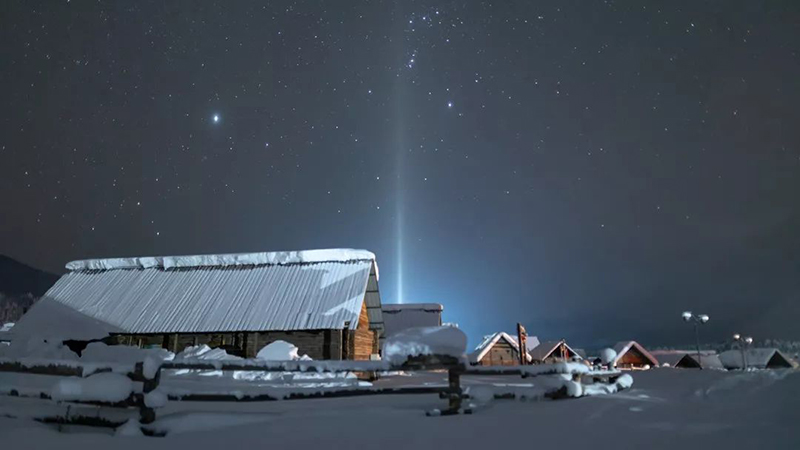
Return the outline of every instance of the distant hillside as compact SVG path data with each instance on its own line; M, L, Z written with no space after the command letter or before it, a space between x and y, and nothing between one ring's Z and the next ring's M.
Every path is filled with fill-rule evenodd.
M0 324L15 321L40 297L52 286L59 277L53 274L42 271L26 265L4 255L0 255Z

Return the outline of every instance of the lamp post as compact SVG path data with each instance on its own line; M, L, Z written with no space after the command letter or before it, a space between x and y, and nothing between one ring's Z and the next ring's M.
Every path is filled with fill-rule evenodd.
M734 342L738 342L741 351L742 359L742 363L743 371L747 371L746 347L750 346L753 342L753 338L748 336L749 337L743 337L738 333L733 335Z
M708 315L703 314L699 314L695 315L690 311L686 311L682 313L682 317L685 322L689 322L693 323L695 332L697 360L701 370L702 370L702 363L700 350L699 335L698 325L707 323L710 319Z

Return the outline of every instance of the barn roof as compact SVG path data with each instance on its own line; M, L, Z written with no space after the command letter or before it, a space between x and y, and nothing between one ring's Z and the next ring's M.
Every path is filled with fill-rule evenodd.
M382 304L382 315L385 329L384 336L387 337L406 329L414 327L420 327L441 326L441 315L443 308L442 304L430 303L419 303L411 304L408 303L404 304Z
M763 368L784 367L788 368L793 366L789 359L778 350L774 348L749 348L745 350L747 366L757 368ZM740 349L733 349L720 353L719 358L723 366L727 369L739 369L743 368L742 353Z
M542 342L537 346L529 351L529 354L534 361L542 361L549 357L552 353L560 344L564 344L568 350L578 357L582 359L580 355L576 352L568 345L566 344L565 340L561 340L557 341L548 341Z
M109 333L174 333L329 329L351 328L355 328L365 299L371 327L379 330L383 328L378 281L378 271L374 254L362 250L330 249L309 251L167 257L125 258L77 261L66 265L69 270L15 326L15 335L48 333L62 338L87 339L101 337Z
M658 366L658 360L649 352L645 348L635 341L619 341L614 347L614 349L617 354L614 361L614 364L617 364L620 359L629 351L632 349L638 350L643 356L649 360L652 366Z
M509 333L503 332L497 332L492 334L485 336L481 342L469 356L470 362L479 362L498 341L504 340L510 344L515 350L519 352L519 345L517 341L517 337L513 336ZM539 344L538 338L535 336L528 336L526 346L529 350L535 347ZM530 355L528 355L528 360L530 360Z

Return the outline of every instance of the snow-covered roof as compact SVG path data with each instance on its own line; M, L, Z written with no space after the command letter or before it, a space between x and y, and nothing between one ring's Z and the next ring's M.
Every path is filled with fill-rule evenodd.
M470 361L475 363L480 361L498 341L503 340L507 342L517 351L519 351L519 346L517 337L505 332L498 332L485 336L481 342L473 351L469 356ZM539 345L539 339L535 336L528 336L526 342L527 352L528 352ZM528 360L530 361L530 355L528 354Z
M80 339L98 338L110 333L175 333L329 329L343 329L346 321L355 329L365 299L371 327L379 331L383 327L376 266L372 252L343 249L182 257L132 258L75 262L68 264L69 270L28 312L15 326L14 335L48 333L53 337Z
M773 348L750 348L745 350L746 366L756 368L789 367L793 366L789 359L778 350ZM743 364L742 351L739 349L732 349L719 354L719 358L723 366L727 369L743 369Z
M651 366L658 366L658 360L649 352L642 346L635 341L619 341L614 347L614 349L617 354L614 360L615 366L619 361L626 353L632 349L639 351L642 355L650 361Z
M382 308L384 312L397 311L404 311L417 310L429 312L443 312L443 305L436 303L404 303L402 304L382 304Z
M407 329L417 327L434 327L441 326L441 315L443 308L442 304L428 303L421 303L417 304L382 304L382 314L384 325L384 336L388 337Z
M532 360L537 361L543 361L551 355L562 343L568 350L579 358L581 358L579 354L572 349L563 339L558 341L546 341L542 342L536 347L529 351Z
M283 265L330 262L375 261L375 255L371 252L365 250L351 249L322 249L316 250L265 252L205 255L138 257L78 260L67 263L66 268L71 271L158 268L164 269L183 268L222 267L260 265Z

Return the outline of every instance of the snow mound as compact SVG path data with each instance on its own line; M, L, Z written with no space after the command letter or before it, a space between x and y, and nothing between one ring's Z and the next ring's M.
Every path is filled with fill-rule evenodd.
M68 360L77 360L79 356L67 347L63 346L60 342L47 341L40 338L32 337L28 339L16 339L12 341L10 345L0 347L0 358L17 359L24 359L28 358L33 359Z
M168 396L163 392L157 389L148 393L144 397L144 402L147 407L152 408L161 408L167 405L168 400Z
M141 257L80 260L69 262L65 267L71 271L95 270L134 269L163 268L161 269L209 267L221 267L251 265L281 265L326 262L341 262L375 260L375 255L371 252L365 250L349 249L322 249L317 250L244 253L235 254Z
M127 376L114 373L100 373L84 378L72 377L60 379L53 387L51 391L51 399L59 401L89 401L118 402L126 400L133 391L133 383Z
M617 356L617 352L613 349L609 348L604 348L606 349L601 350L600 355L601 362L604 364L610 364L615 361Z
M565 382L567 396L572 397L581 397L583 394L583 386L578 382L571 380Z
M203 344L196 346L191 346L187 347L175 357L175 360L197 359L202 360L240 360L243 359L237 356L228 354L224 349L217 348L213 349L207 345Z
M115 433L116 436L132 437L143 436L140 423L135 419L130 419L122 425L116 428Z
M410 357L429 355L445 355L463 359L465 355L467 339L465 334L459 329L452 327L418 327L404 330L386 339L383 350L383 359L394 365L401 365Z
M263 347L257 354L256 358L260 360L278 361L312 360L307 355L299 356L297 347L290 343L282 340L277 340Z

